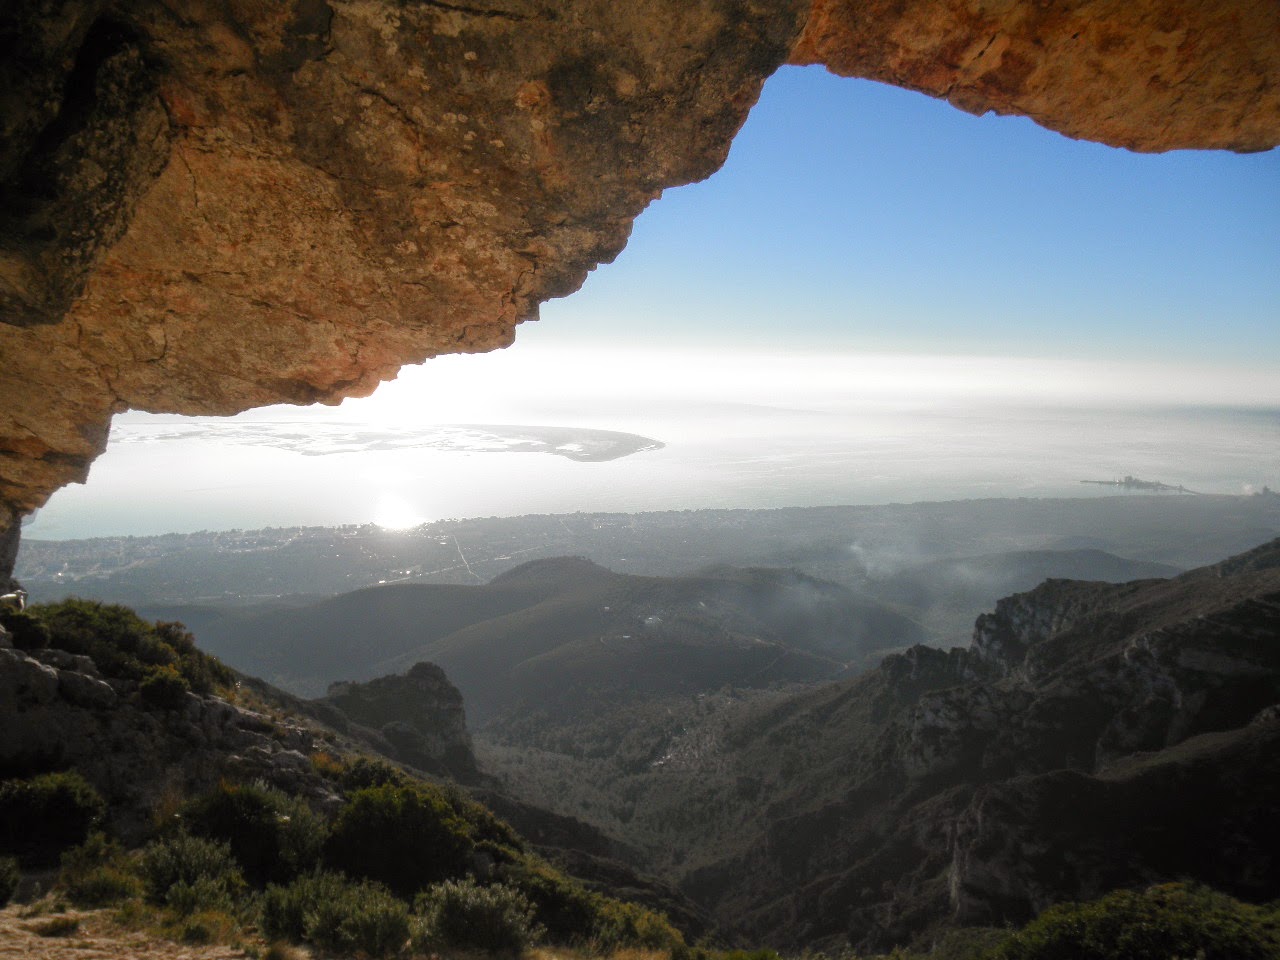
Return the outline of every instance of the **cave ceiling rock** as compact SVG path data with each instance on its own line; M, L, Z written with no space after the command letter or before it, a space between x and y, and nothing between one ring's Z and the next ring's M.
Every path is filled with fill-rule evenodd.
M632 0L165 0L17 0L0 13L0 531L67 482L82 481L106 442L112 413L128 410L224 415L271 403L331 402L368 392L404 365L442 354L502 348L544 300L575 291L590 270L622 250L635 217L666 187L702 179L718 169L764 80L782 63L821 64L842 75L878 79L941 97L968 111L1024 114L1057 131L1137 150L1195 147L1258 150L1280 143L1280 5L1273 0L865 0Z

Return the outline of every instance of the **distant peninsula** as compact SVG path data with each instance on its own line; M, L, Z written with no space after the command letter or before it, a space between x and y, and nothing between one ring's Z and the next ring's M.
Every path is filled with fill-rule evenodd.
M121 443L154 443L177 440L195 440L211 436L219 441L276 448L308 456L322 456L378 450L429 449L452 452L493 453L544 453L580 462L603 462L665 447L661 441L631 433L571 426L466 424L438 424L395 426L375 426L337 421L306 425L304 430L295 422L285 420L224 424L193 424L161 429L125 427L112 440Z
M1126 474L1121 480L1081 480L1080 483L1096 485L1115 486L1128 490L1136 490L1146 492L1170 492L1188 494L1198 493L1181 485L1171 485L1158 481L1143 480Z

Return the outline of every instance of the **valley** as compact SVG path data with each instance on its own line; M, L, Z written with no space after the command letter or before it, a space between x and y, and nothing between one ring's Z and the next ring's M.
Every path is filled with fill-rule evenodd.
M1271 497L1144 497L1069 501L983 501L898 507L543 517L461 522L400 533L363 528L196 535L125 543L25 544L22 562L36 602L72 569L75 585L145 594L144 616L187 623L205 649L239 671L256 704L287 716L297 742L343 744L465 789L517 828L549 862L602 892L619 890L715 942L802 951L921 949L956 930L995 930L1024 923L1052 904L1173 880L1193 880L1251 902L1280 892L1278 844L1280 757L1280 508ZM248 584L267 562L283 583L304 575L281 556L320 559L338 542L361 579L457 544L465 536L469 563L503 566L487 582L411 579L322 595L182 595L180 575L198 556L227 586ZM1227 542L1235 555L1206 565L1188 561ZM256 775L270 775L269 744L254 759ZM568 544L576 555L537 556ZM589 556L618 555L618 570Z

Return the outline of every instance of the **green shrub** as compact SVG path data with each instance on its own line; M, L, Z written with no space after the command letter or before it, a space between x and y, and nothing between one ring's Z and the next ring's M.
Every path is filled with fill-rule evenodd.
M1176 958L1201 958L1205 960L1273 960L1280 952L1280 910L1245 904L1205 888L1170 883L1141 892L1120 890L1094 902L1062 904L1051 908L985 956L993 960L1157 960Z
M503 881L519 890L534 906L538 920L545 929L548 939L558 943L588 940L594 935L601 897L584 889L581 884L539 861L526 858L522 862L501 868L500 875Z
M386 884L396 894L408 898L435 882L462 875L470 866L472 848L469 824L457 814L442 792L427 785L385 786L363 789L352 795L336 819L325 850L328 863L352 876L370 879Z
M394 897L381 885L368 882L353 882L338 874L321 872L300 877L287 886L271 884L261 897L259 922L262 933L269 939L306 940L324 949L339 952L363 951L375 957L398 952L410 936L408 905Z
M190 690L190 684L175 667L170 665L148 667L138 687L139 697L143 705L151 709L166 710L177 710L184 706Z
M164 904L179 917L190 917L200 913L231 913L236 907L232 886L220 878L201 876L193 881L180 880L169 887L164 897Z
M342 766L338 775L339 783L347 790L355 791L372 787L393 786L400 787L410 785L413 781L407 774L387 762L374 758L359 756L354 760Z
M89 656L103 674L109 677L140 681L155 667L173 667L194 691L201 694L234 684L234 674L220 662L196 649L190 633L179 623L149 623L127 607L70 597L55 603L35 605L27 611L48 629L50 646Z
M307 915L314 913L321 902L342 899L351 883L345 877L334 873L318 872L296 878L290 885L269 885L260 899L260 925L265 937L300 941L305 938Z
M30 651L44 649L50 646L51 635L46 625L38 618L27 612L12 611L0 614L0 624L10 635L14 647L21 650Z
M155 903L164 904L171 890L181 883L193 888L202 880L208 880L213 886L205 885L200 888L203 893L212 897L214 887L221 888L230 897L234 897L244 885L239 869L227 844L180 833L172 837L152 842L143 849L141 859L141 870L149 898Z
M541 931L534 925L534 908L521 892L502 884L482 886L468 878L438 883L419 896L415 904L414 947L421 950L446 949L476 950L494 953L518 953L537 939Z
M143 886L120 847L101 833L92 833L82 846L69 850L62 855L59 884L69 900L77 906L88 907L108 906L143 894Z
M636 904L600 897L597 901L597 913L592 932L593 943L600 952L607 952L622 947L640 947L652 949L671 949L684 942L682 936L665 917ZM758 960L778 960L778 956L770 951L756 951L766 955ZM754 953L749 956L749 960L757 960Z
M371 956L386 956L400 951L410 935L409 911L406 904L395 897L380 884L366 882L346 884L339 896L319 900L305 916L305 938L320 948L339 953L362 951Z
M269 882L283 883L318 866L328 825L302 801L263 784L235 785L224 782L208 793L186 804L180 813L187 830L196 835L227 842L250 882L260 886Z
M400 952L410 933L408 906L379 883L355 882L328 874L318 874L311 878L303 878L293 884L294 894L281 913L289 915L268 920L268 906L264 903L264 919L261 930L270 937L291 936L283 927L296 928L297 913L302 915L302 940L309 941L319 948L345 954L361 951L372 956L386 956ZM264 901L278 888L270 887Z
M96 791L77 772L44 774L30 779L12 779L0 783L0 853L11 853L29 865L42 866L54 863L63 850L83 842L92 827L105 813L105 803Z
M0 907L5 906L16 892L20 879L19 865L15 858L6 856L0 856Z

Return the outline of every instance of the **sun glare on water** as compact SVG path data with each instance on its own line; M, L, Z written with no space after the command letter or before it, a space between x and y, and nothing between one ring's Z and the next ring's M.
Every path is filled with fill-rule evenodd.
M379 500L373 521L379 527L390 530L407 530L429 522L412 503L401 497L384 494Z

